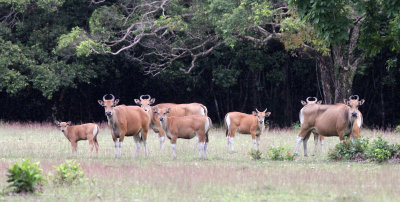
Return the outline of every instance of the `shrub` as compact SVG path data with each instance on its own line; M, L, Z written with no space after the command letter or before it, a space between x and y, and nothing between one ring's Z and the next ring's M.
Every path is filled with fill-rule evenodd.
M292 123L292 129L296 130L300 130L301 129L301 125L300 122L297 121L297 122Z
M62 164L58 166L53 166L56 170L57 171L55 176L54 177L54 183L59 184L64 184L68 185L82 183L85 179L83 170L79 167L79 163L78 163L74 160L67 160L66 163Z
M395 130L396 132L400 132L400 125L397 125Z
M249 153L249 154L253 160L260 160L262 157L262 153L261 151L252 149Z
M45 181L43 176L42 175L42 169L38 167L39 163L40 162L30 162L30 159L26 159L19 163L17 163L10 167L8 170L7 176L8 178L7 182L12 183L7 187L13 188L13 191L17 193L32 193L36 191L37 189L42 187L42 183Z
M281 147L270 147L268 155L271 160L287 160L291 161L295 159L295 154L290 153L287 148Z
M378 136L378 139L374 140L368 149L367 153L369 158L373 161L382 162L389 160L391 156L395 154L396 153L395 149L398 148L398 145L389 145L388 142L383 140L382 137L383 136Z
M354 144L346 139L345 141L340 143L336 145L334 149L330 150L328 154L328 158L334 160L352 160L361 159L363 160L367 158L366 153L367 147L368 149L369 140L366 138L362 138L354 140Z

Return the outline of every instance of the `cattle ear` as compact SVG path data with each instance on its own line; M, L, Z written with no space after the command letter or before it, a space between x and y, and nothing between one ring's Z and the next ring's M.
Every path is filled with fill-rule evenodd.
M58 121L53 122L58 126L60 126L60 122Z
M363 99L359 101L359 106L363 105L365 101L364 99Z
M155 98L152 98L149 103L150 105L155 103Z
M67 124L68 125L70 126L71 125L71 121L68 121Z
M322 104L322 100L318 100L320 101L317 101L317 104Z
M100 100L98 100L98 103L102 106L104 106L104 101Z
M271 112L267 112L266 115L266 117L269 117L271 114Z
M348 103L347 99L345 99L343 100L345 105L348 105Z
M141 103L139 99L134 99L134 101L137 105L141 105Z
M252 115L257 116L257 112L256 111L252 111Z
M115 100L114 101L114 106L116 106L119 102L121 100L117 99Z
M152 108L153 113L158 113L158 109L159 108L156 107Z
M307 103L305 101L301 100L301 103L304 107Z
M165 113L166 115L166 113L170 113L171 109L171 108L168 107Z

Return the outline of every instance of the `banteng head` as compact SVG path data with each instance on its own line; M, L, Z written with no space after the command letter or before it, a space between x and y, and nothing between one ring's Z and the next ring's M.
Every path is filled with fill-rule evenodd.
M162 109L159 109L156 107L153 108L153 113L157 115L158 116L160 121L163 122L165 119L167 114L170 113L171 109L169 107L165 109L166 108Z
M67 126L70 126L71 125L71 121L65 122L63 122L55 121L55 124L59 127L60 127L61 132L64 132L66 130Z
M359 96L357 95L351 95L349 98L349 100L344 99L344 103L348 106L350 107L350 109L351 115L356 117L357 116L358 106L361 106L365 101L364 99L360 100L359 101Z
M134 102L142 108L147 112L151 110L151 106L150 105L154 104L155 100L155 98L151 98L151 96L149 95L141 95L139 99L134 99Z
M119 103L119 99L115 99L115 97L111 94L109 95L113 98L106 100L106 98L107 94L103 96L103 100L98 100L98 103L105 108L105 114L107 117L111 117L113 114L114 109L113 108Z
M265 112L267 111L267 107L265 110L261 112L256 109L256 111L253 111L252 114L257 117L258 121L258 122L260 125L264 125L264 121L265 117L269 117L271 114L271 112Z
M303 106L313 104L321 104L322 102L322 100L317 101L319 100L315 97L307 97L306 101L301 100L301 103Z

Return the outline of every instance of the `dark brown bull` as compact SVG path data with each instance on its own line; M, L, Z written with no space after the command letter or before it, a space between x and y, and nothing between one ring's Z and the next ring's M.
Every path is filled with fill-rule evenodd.
M148 156L147 143L147 135L149 127L149 123L150 119L148 113L141 108L137 106L127 106L123 105L115 106L119 103L119 99L115 99L115 97L111 94L112 100L105 100L106 95L103 96L103 100L98 100L98 103L105 108L105 114L108 120L108 124L111 129L112 137L115 144L115 157L117 158L121 156L121 152L122 144L125 136L133 136L137 147L136 152L136 156L139 156L141 142L143 142L145 149L145 155Z

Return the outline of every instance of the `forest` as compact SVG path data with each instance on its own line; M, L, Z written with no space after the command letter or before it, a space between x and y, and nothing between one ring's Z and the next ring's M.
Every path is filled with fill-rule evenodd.
M0 0L0 121L36 122L71 121L75 123L106 121L104 111L97 102L106 94L112 94L119 99L121 104L134 105L134 99L146 94L156 99L156 103L168 102L179 103L199 102L207 106L209 115L215 124L221 124L226 113L232 111L250 112L267 108L272 114L267 120L271 127L291 127L299 121L298 114L302 106L300 102L310 96L319 98L326 104L341 103L351 95L357 95L366 102L359 109L363 114L365 127L391 129L400 124L400 66L398 60L400 49L400 1L395 0L226 0Z

